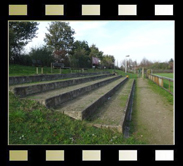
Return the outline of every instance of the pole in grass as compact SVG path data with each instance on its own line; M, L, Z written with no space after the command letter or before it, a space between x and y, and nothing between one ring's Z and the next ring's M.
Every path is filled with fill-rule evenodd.
M144 78L144 66L142 69L142 78Z
M129 72L128 71L127 66L127 58L126 58L125 63L125 73ZM130 55L125 55L127 56L125 57L130 57Z
M51 64L51 74L52 72L52 62Z
M36 74L38 74L38 67L36 67Z

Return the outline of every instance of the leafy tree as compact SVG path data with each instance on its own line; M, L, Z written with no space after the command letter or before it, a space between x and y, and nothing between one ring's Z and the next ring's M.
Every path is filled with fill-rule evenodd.
M71 66L74 67L86 68L91 67L91 60L89 56L90 52L90 49L87 42L85 41L78 41L78 40L74 42L72 51L71 52L70 58L71 60Z
M13 60L14 63L19 62L20 57L19 56L24 46L28 44L35 36L36 38L36 32L38 29L38 27L36 26L40 25L36 22L22 22L18 21L20 22L9 22L9 54L10 64Z
M50 32L45 34L45 36L46 36L44 40L48 46L52 48L54 51L54 55L58 62L61 62L63 58L65 62L66 57L73 47L74 38L73 36L75 32L69 25L69 23L63 22L51 22L51 23L47 29Z
M98 51L100 50L95 46L97 45L93 44L90 46L91 53L90 51L89 57L91 58L92 57L96 57L100 59L101 60L102 60L103 54L103 52L102 51Z
M50 64L54 61L54 57L52 55L52 49L51 51L48 47L44 46L42 46L38 48L34 47L36 48L31 48L31 50L29 54L31 58L32 59L37 60L41 60L44 66L50 66Z
M102 66L104 66L108 68L114 68L114 65L115 59L113 55L104 55L102 59Z
M168 67L169 69L173 69L173 60L172 57L169 61L169 66Z

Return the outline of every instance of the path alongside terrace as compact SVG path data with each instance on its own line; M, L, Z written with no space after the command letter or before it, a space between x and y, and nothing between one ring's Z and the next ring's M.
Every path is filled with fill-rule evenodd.
M172 145L173 143L173 134L174 136L173 130L174 132L173 125L173 106L167 103L162 96L152 91L151 87L148 84L147 79L138 78L136 86L137 86L137 95L136 93L137 100L137 104L135 112L136 119L134 120L135 122L136 133L135 134L139 135L141 138L146 140L148 144L160 144L164 145L167 144ZM133 116L132 119L134 119Z

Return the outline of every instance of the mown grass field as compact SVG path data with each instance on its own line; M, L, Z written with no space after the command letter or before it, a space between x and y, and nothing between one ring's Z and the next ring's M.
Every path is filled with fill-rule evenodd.
M157 75L165 77L172 78L173 80L173 73L155 73L155 75Z
M106 129L101 129L90 126L88 126L86 121L81 121L75 120L63 114L58 112L54 112L35 102L25 99L20 99L16 97L9 91L9 144L121 144L146 144L139 139L132 136L126 139L121 133L116 132ZM35 67L31 67L18 65L10 65L9 71L11 76L26 75L30 75L35 74ZM118 70L114 70L119 74L125 76L125 72ZM129 77L136 78L136 75L129 73ZM45 68L44 71L47 71L49 75L50 68ZM89 72L95 71L92 68ZM110 72L115 72L111 68ZM70 71L65 70L65 74ZM55 68L55 73L57 73L56 70Z

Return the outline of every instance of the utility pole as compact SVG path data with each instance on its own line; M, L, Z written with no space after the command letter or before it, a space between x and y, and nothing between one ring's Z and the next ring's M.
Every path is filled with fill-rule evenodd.
M128 71L127 66L127 58L126 58L125 63L125 73L129 72ZM126 55L126 57L127 57L131 56L130 55Z

